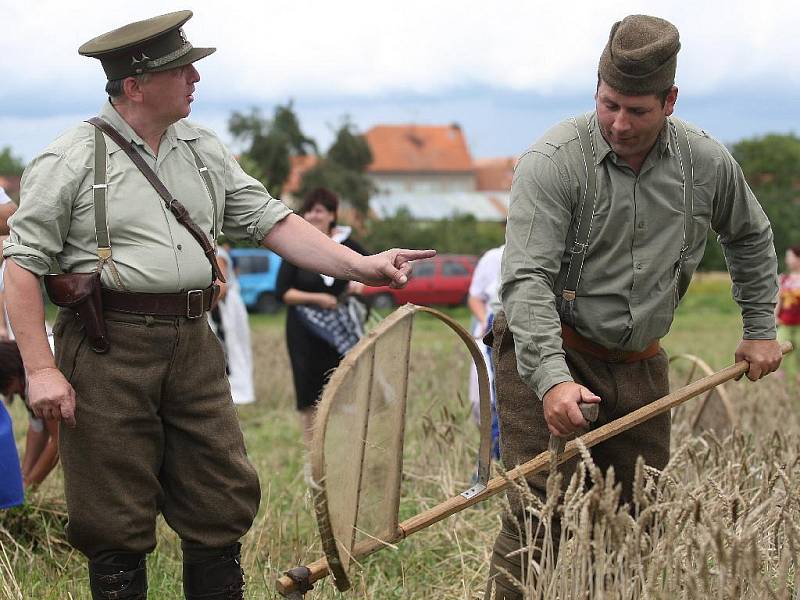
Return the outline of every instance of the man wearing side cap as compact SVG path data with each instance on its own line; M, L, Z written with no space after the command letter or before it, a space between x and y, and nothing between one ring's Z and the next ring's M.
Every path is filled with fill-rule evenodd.
M658 342L669 330L676 307L702 257L709 226L719 235L733 282L733 294L742 311L744 332L734 357L750 361L749 379L755 380L777 369L781 359L772 314L777 288L777 265L770 225L737 164L722 144L700 129L672 116L678 93L674 82L680 38L673 24L656 17L634 15L614 24L599 63L595 111L555 125L519 159L513 180L503 263L501 296L504 309L494 321L493 343L503 463L507 470L548 449L549 436L570 437L587 427L578 402L599 403L598 427L668 394L668 359ZM629 502L637 457L660 470L669 459L670 419L668 412L590 449L594 462L604 471L613 465L617 481L622 483L622 502ZM522 501L514 491L508 493L513 515L505 516L493 552L486 598L515 599L524 597L515 581L524 581L541 557L542 538L525 540ZM532 491L544 499L547 473L529 478ZM566 484L576 467L577 458L560 467ZM554 522L553 541L558 551L559 525Z
M78 52L99 59L107 76L108 100L100 110L100 118L67 131L31 162L23 177L19 210L11 220L11 237L6 243L9 312L25 364L31 405L38 416L63 419L61 445L69 519L68 540L89 558L89 579L94 599L144 599L148 593L144 557L155 548L155 522L159 512L182 539L185 597L221 600L244 598L239 539L248 531L259 506L259 480L247 457L225 374L223 351L203 316L214 301L215 262L212 243L222 231L229 240L265 245L306 269L374 285L404 285L413 259L434 255L433 251L390 250L374 256L361 256L324 236L268 194L262 185L244 173L228 150L210 130L186 121L199 75L193 63L215 51L211 48L192 48L181 28L193 13L181 11L130 24L86 42ZM47 274L52 257L69 277L48 277L45 281L70 288L47 288L56 301L76 308L60 310L55 326L56 360L47 346L38 278Z

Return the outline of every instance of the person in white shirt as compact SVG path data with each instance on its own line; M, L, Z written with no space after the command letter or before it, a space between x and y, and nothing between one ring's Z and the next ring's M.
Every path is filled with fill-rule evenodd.
M468 306L473 316L472 323L472 334L479 342L489 375L490 380L492 425L492 450L494 458L499 458L499 429L497 421L495 406L494 375L491 358L491 348L482 342L483 336L491 329L492 317L499 302L498 294L500 283L500 272L501 262L504 246L489 249L481 258L475 268L469 291ZM479 422L480 415L477 370L473 363L470 368L469 396L475 421Z

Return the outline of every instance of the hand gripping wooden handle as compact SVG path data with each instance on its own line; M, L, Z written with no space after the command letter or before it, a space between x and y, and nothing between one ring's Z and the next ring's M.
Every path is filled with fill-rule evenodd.
M557 435L551 434L549 440L548 449L550 453L550 473L555 472L559 463L559 456L564 450L566 443L566 439ZM592 423L596 421L599 415L599 403L588 403L580 401L578 406L584 418L588 423Z
M596 421L598 417L599 413L599 403L591 403L579 402L579 407L582 413L584 418L587 422L592 423Z

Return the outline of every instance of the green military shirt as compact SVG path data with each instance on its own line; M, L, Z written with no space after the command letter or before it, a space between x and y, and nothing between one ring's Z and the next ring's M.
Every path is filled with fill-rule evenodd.
M674 125L667 125L637 174L615 154L600 133L594 112L589 119L597 169L597 198L588 248L574 306L577 332L609 349L639 351L668 332L678 303L702 257L709 226L718 234L733 281L733 294L743 313L744 339L775 339L774 303L777 291L777 263L769 221L746 182L741 169L723 145L701 130L685 123L691 148L694 189L693 203L685 209L691 212L691 225L686 233L687 252L681 255L685 235L683 178ZM519 373L540 398L555 384L572 380L564 358L555 296L563 289L569 257L565 241L578 225L574 219L586 181L583 154L571 119L554 126L520 158L513 179L507 229L507 242L503 258L501 298L514 337Z
M3 254L34 274L42 275L50 271L53 258L64 272L88 272L95 269L98 262L93 203L94 163L94 126L82 123L63 134L29 164L22 178L19 209L10 220L11 235L4 245ZM213 240L222 232L232 241L259 244L271 227L291 212L284 204L270 197L263 185L243 171L229 151L210 130L183 120L170 126L162 137L157 157L107 101L99 114L137 147L140 153L170 191L187 209L192 219ZM137 292L175 292L208 287L211 282L211 268L199 244L182 225L178 223L161 198L116 143L106 137L108 222L114 265L105 265L102 276L103 286ZM209 170L217 203L215 208L187 144L192 144Z

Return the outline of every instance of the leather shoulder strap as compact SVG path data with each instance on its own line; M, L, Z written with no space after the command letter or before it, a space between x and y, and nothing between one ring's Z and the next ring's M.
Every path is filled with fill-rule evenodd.
M216 262L216 254L213 246L205 234L191 218L185 207L171 195L167 188L138 152L114 127L99 117L92 117L86 121L108 135L122 149L161 197L170 211L181 225L185 227L201 246L211 266L214 278L226 282Z

